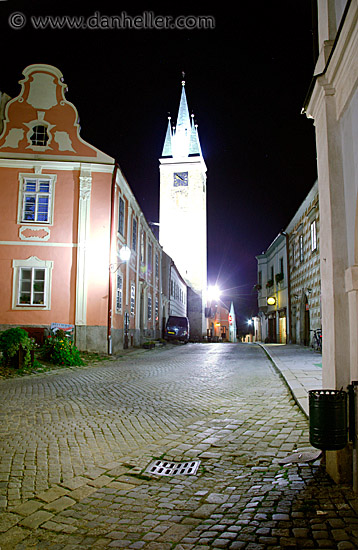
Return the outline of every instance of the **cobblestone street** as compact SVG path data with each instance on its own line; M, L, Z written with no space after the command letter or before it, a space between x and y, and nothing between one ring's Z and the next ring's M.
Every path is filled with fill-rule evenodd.
M352 506L353 496L348 488L337 486L327 477L318 460L302 461L295 459L284 461L295 451L309 448L307 418L297 405L279 373L259 346L247 344L190 344L186 346L171 346L134 354L96 366L62 370L46 374L0 381L1 422L0 431L0 550L31 548L58 550L83 549L109 549L182 550L220 548L252 550L302 548L340 549L358 548L358 518ZM145 470L154 459L178 462L201 461L196 475L150 475Z

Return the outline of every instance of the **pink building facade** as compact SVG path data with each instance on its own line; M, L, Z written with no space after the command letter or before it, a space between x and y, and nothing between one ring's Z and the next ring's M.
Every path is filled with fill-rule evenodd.
M24 70L20 94L12 100L3 95L0 125L0 225L0 330L14 326L48 330L53 322L74 326L75 341L79 349L114 353L123 347L138 345L145 339L160 336L162 308L161 299L161 248L144 217L124 176L114 159L80 138L77 109L65 98L65 86L60 70L48 65L31 65ZM131 257L124 259L123 252L129 249Z

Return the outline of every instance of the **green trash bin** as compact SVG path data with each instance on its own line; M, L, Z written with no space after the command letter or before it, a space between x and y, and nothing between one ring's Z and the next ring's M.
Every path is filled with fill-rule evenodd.
M347 393L342 390L329 390L323 389L321 390L313 390L309 391L309 424L310 442L313 447L323 450L338 450L342 449L347 445L348 439L347 416Z

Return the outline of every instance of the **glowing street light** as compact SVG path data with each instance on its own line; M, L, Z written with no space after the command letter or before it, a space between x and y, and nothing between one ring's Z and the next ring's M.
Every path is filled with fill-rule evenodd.
M116 272L122 264L126 263L129 261L131 254L131 249L126 245L120 249L119 253L119 257L121 261L122 262L110 264L109 268L112 273Z
M131 251L129 247L126 245L122 247L119 253L119 256L122 261L125 262L129 261L131 255Z
M207 291L208 301L214 301L219 300L221 293L221 292L218 286L217 285L213 285L209 287L208 287Z

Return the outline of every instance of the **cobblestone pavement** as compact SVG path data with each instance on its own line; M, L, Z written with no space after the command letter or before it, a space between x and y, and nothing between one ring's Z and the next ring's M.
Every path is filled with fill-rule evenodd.
M305 450L317 452L308 446L308 421L262 349L250 344L195 344L148 351L98 366L68 370L0 382L0 488L1 492L0 549L24 550L30 548L58 550L83 549L109 549L182 550L220 548L252 550L302 548L340 549L358 548L358 517L353 509L354 497L348 488L337 486L328 478L318 460L307 461ZM201 461L196 475L150 475L145 470L153 459L178 462Z

